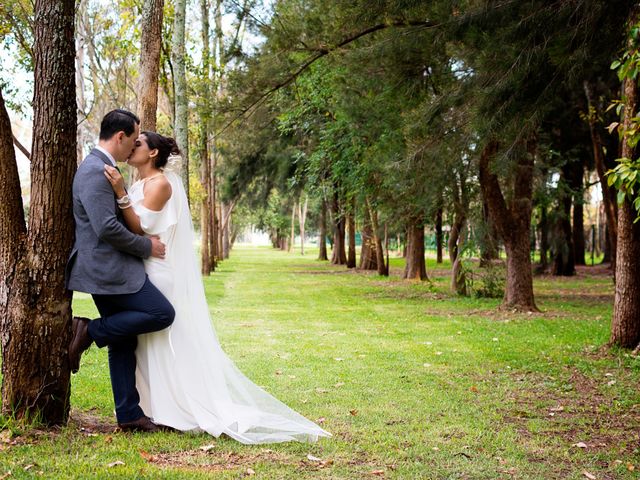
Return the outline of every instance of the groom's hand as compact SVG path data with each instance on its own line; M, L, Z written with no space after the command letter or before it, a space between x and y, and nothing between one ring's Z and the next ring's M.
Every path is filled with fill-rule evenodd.
M160 240L158 236L151 236L150 239L152 243L151 256L157 258L164 259L165 255L165 246Z

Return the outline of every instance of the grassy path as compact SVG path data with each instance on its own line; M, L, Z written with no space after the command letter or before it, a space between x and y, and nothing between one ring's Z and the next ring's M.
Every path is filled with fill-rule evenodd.
M497 312L497 300L456 298L449 295L447 271L428 266L433 282L418 284L353 272L315 261L313 253L304 257L265 249L238 247L215 275L205 281L214 323L223 347L250 378L302 414L323 424L334 436L315 445L289 444L247 447L225 438L178 434L131 435L113 432L112 406L105 352L92 347L73 381L73 417L69 427L55 433L11 427L0 432L0 478L10 470L13 478L29 478L40 473L48 478L210 478L215 472L215 478L318 478L585 479L587 473L598 478L638 478L640 467L640 361L623 353L600 350L608 337L612 287L607 276L586 274L570 279L537 278L536 294L543 313L530 315ZM77 294L74 305L77 314L94 315L90 298ZM401 259L394 259L392 267L401 268Z

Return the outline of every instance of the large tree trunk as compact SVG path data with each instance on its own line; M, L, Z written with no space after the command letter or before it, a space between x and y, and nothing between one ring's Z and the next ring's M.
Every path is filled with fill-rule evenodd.
M370 200L366 198L366 205L370 218L374 240L376 260L377 270L378 274L384 276L389 276L389 270L388 263L385 263L384 252L381 237L380 239L379 231L378 214L376 210L371 204Z
M74 24L74 0L51 2L37 0L35 4L34 25L34 131L31 162L31 197L28 234L25 228L9 120L3 101L0 96L0 168L2 172L0 196L0 327L2 346L2 413L10 417L37 420L50 425L65 424L69 410L70 376L67 353L70 338L71 294L65 289L64 276L65 266L73 241L71 186L76 164L76 120Z
M140 130L145 131L156 131L156 116L158 97L158 85L162 36L163 10L164 0L144 0L140 29L141 33L141 54L139 71L137 112L140 118Z
M460 206L456 204L456 211L451 229L448 246L450 261L452 266L451 281L451 290L460 295L468 295L466 280L462 267L461 248L464 241L464 233L466 221L466 216Z
M175 121L175 132L176 140L180 149L183 160L182 167L182 177L188 201L189 199L189 152L188 119L188 97L186 77L185 29L186 11L186 0L176 0L174 4L175 8L175 15L173 27L173 33L171 45L171 59L173 66L174 83Z
M427 280L425 257L424 240L424 223L416 219L409 223L407 230L407 250L405 268L403 274L403 279L416 280Z
M617 234L617 249L615 279L615 294L613 314L611 329L611 343L622 347L635 348L640 342L640 223L633 223L638 215L629 199L625 198L624 203L618 207ZM623 132L629 131L634 122L633 118L637 115L638 87L635 79L626 78L624 82ZM636 147L629 144L628 137L624 135L623 139L621 157L631 159L636 158ZM630 25L635 25L638 20L638 10L635 9ZM635 47L630 39L631 49Z
M596 124L597 112L594 105L590 84L585 81L584 86L589 108L589 124L594 158L597 172L601 187L606 218L608 241L608 248L605 248L605 257L604 261L610 261L613 275L615 276L616 242L617 234L617 204L615 198L615 192L609 187L606 175L607 168L606 165L602 139Z
M538 273L543 273L547 270L548 266L549 244L549 231L547 206L543 204L544 205L540 205L540 220L538 224L538 230L540 241L540 262L536 269Z
M362 242L360 258L359 269L366 270L377 270L377 266L375 246L375 242L368 211L364 216L363 226L361 232L362 238Z
M211 112L209 92L210 74L209 19L209 0L200 0L201 19L202 63L203 75L201 91L202 93L199 99L200 104L198 109L199 121L199 137L200 181L204 191L204 195L201 201L201 274L207 276L212 272L210 245L211 228L211 184L210 180L211 174L211 162L209 154L209 129Z
M355 200L353 200L350 205L350 209L347 215L348 241L348 247L347 268L356 268L356 241L355 218Z
M333 246L331 263L337 265L345 265L347 261L345 249L345 218L341 210L337 192L335 191L333 201Z
M327 207L325 199L323 197L321 204L320 230L319 237L319 253L318 260L328 260L326 243L327 229L327 218L326 220L327 212Z
M442 227L443 215L443 210L441 206L437 211L436 214L435 230L436 236L436 245L437 263L439 264L443 263L443 231Z
M497 260L499 257L498 242L496 229L490 218L487 203L483 197L482 204L482 219L480 249L480 266L484 267L490 264L493 260Z
M556 222L554 238L554 258L553 275L560 276L571 276L575 275L575 262L573 238L570 220L571 202L571 195L564 193L560 201L562 209L558 216Z
M532 270L530 254L530 224L531 220L533 171L536 145L531 139L527 144L527 152L520 154L513 182L513 197L508 205L505 200L496 174L491 171L490 161L499 148L497 142L491 140L485 147L481 155L479 169L481 190L489 208L490 216L495 226L504 243L507 254L507 272L505 296L503 302L504 307L528 311L537 311L534 299Z

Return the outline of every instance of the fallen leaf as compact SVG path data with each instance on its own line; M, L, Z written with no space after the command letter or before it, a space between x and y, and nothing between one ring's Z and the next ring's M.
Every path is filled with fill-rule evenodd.
M25 472L26 471L28 471L29 470L35 466L34 464L30 464L24 467Z
M369 471L370 475L383 476L384 476L385 472L384 470L374 470L370 472Z
M149 462L155 462L156 459L154 455L150 454L147 452L143 450L140 450L140 454L143 459Z
M255 475L256 472L252 469L251 468L247 468L246 473L247 475L252 476L250 475Z
M125 462L118 460L117 461L110 463L107 466L110 468L112 468L116 466L125 465Z
M554 412L560 412L564 411L564 407L562 406L557 406L549 409L551 410L549 411Z
M11 476L12 476L12 474L11 469L4 474L0 476L0 480L3 480Z
M612 380L608 382L607 383L608 386L612 386L616 384L616 380Z
M356 416L358 414L358 410L356 409L352 409L351 411L350 409L350 413L352 416Z
M106 438L105 436L104 442L108 444L112 443L113 439L111 436L107 436Z
M611 373L605 373L605 377L613 377L613 374Z
M589 472L587 471L582 471L583 475L590 480L597 480L597 477Z
M315 462L322 462L322 459L321 459L310 454L308 454L307 457L308 460Z
M478 391L477 387L475 386L471 386L470 389L471 392L477 393Z
M200 450L206 453L214 449L216 445L212 444L207 444L209 445L204 445L199 447Z
M579 442L572 445L573 446L579 448L585 449L589 446L583 442Z
M635 469L635 465L631 464L632 463L627 463L627 467L626 465L628 471L634 471Z

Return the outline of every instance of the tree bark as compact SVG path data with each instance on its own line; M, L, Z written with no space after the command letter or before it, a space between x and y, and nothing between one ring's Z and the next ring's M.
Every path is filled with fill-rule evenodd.
M626 348L635 348L640 342L640 222L634 224L637 214L629 199L625 198L623 204L618 207L617 234L617 248L615 278L615 293L611 333L611 343ZM635 79L625 79L623 86L624 96L623 123L622 127L624 132L628 131L634 122L633 118L637 115L638 87ZM628 143L628 137L623 136L621 158L635 159L636 148ZM638 8L634 11L630 24L635 26L639 15ZM630 39L631 48L636 49Z
M540 240L540 262L536 270L539 273L544 273L548 267L549 245L549 238L548 214L546 205L540 205L540 220L538 224L538 229Z
M615 198L615 194L608 185L606 174L607 169L605 163L602 138L596 124L597 112L595 108L590 84L585 81L584 86L588 104L589 112L589 125L595 164L602 191L603 202L606 218L608 242L609 248L605 250L605 261L610 260L613 274L615 275L616 243L617 233L617 204Z
M383 245L379 233L378 213L373 207L369 199L366 199L366 203L371 222L374 241L376 258L377 271L380 276L389 276L389 271L388 264L385 263Z
M349 211L347 215L348 239L348 247L347 268L356 268L356 247L355 214L355 200L352 200Z
M175 0L175 15L173 27L173 33L171 45L171 59L173 66L174 79L175 125L175 130L176 140L180 149L183 160L182 167L182 177L188 201L189 201L189 146L188 123L188 96L186 78L185 30L186 12L186 0Z
M443 263L443 233L442 226L443 214L443 210L441 206L436 213L435 232L436 230L436 243L437 263L439 264Z
M403 274L404 279L425 281L427 278L424 243L424 224L419 219L415 219L409 223L407 230L407 250L405 268Z
M2 174L0 194L0 260L0 326L2 346L2 413L8 416L40 421L49 425L60 425L66 422L69 410L70 376L67 353L70 338L71 296L65 287L64 276L66 262L73 243L73 226L71 188L76 165L76 119L77 110L75 90L74 0L51 2L36 0L34 15L34 68L33 137L31 167L31 198L28 234L25 229L14 155L12 151L10 125L4 102L0 97L0 167Z
M375 242L371 225L370 217L367 210L367 212L364 217L363 227L361 231L362 239L361 253L360 258L359 269L366 270L377 270L377 265L375 249Z
M327 229L327 223L326 219L327 211L327 207L325 199L323 197L321 204L320 230L319 237L319 253L318 260L328 260L326 243Z
M486 200L483 197L482 202L482 222L481 231L480 254L480 266L484 267L488 265L493 261L499 259L498 242L496 229L490 218L488 207Z
M334 238L331 263L335 265L345 265L347 261L345 249L345 219L342 211L341 210L337 192L335 191L333 201L333 221L334 227L333 240Z
M571 203L571 195L566 192L562 194L560 201L561 207L560 212L556 221L554 238L553 242L554 246L554 258L553 275L558 276L571 276L575 275L575 257L572 230L570 221Z
M142 9L141 28L141 53L139 70L137 111L140 118L140 131L157 131L156 118L158 95L158 85L162 36L163 12L164 0L144 0Z
M507 265L506 288L503 306L509 308L528 311L538 311L534 300L531 261L529 252L530 246L530 226L532 205L534 156L536 147L535 141L531 140L527 142L527 153L523 153L519 156L513 183L513 197L508 205L505 200L497 176L490 170L490 161L497 152L498 148L497 142L491 140L484 148L479 161L480 184L483 195L487 202L490 216L495 226L504 243L507 255Z
M466 278L462 268L462 259L460 253L461 248L464 241L464 232L466 221L466 216L460 205L456 205L454 219L449 237L448 246L450 261L452 266L451 281L451 290L460 295L468 295L466 283Z

